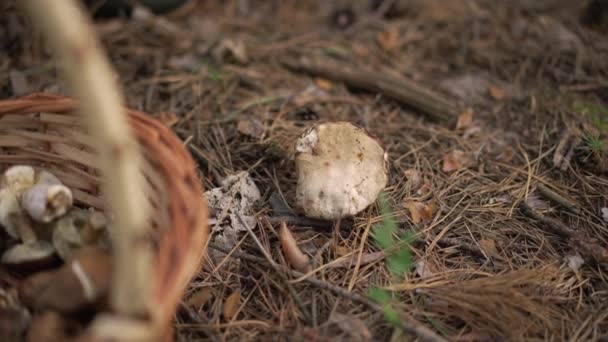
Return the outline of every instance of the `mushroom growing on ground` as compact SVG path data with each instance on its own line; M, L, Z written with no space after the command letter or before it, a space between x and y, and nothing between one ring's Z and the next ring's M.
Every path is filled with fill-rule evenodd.
M376 200L379 194L386 186L388 179L387 154L381 145L364 130L348 122L332 122L317 125L310 128L303 133L296 143L296 165L298 177L296 193L296 205L306 216L320 219L337 220L354 215L365 209Z

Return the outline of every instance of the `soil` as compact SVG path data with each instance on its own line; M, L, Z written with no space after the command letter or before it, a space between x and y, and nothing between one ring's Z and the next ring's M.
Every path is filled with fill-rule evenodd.
M129 17L96 19L97 31L116 70L129 107L143 111L167 123L185 142L198 162L205 189L217 188L225 177L247 170L263 196L251 214L257 216L256 234L265 252L244 232L236 250L219 260L208 259L190 284L174 323L176 341L315 340L423 340L424 333L412 334L411 326L422 326L451 341L521 341L544 340L599 341L608 339L608 208L608 145L608 13L604 2L552 0L499 2L486 0L418 1L318 1L200 0L164 16L135 11ZM281 250L278 217L294 205L296 174L292 150L295 139L309 126L326 121L349 121L365 128L382 142L389 154L390 176L386 192L392 210L387 216L376 203L354 217L341 221L336 235L334 223L312 221L290 215L288 223L300 248L314 260L312 274L299 278L285 271L290 267ZM9 0L0 5L0 98L12 98L36 91L69 94L42 40ZM284 63L304 57L373 71L379 77L395 77L435 93L449 103L453 121L430 120L427 112L394 97L321 74L298 72ZM394 236L415 235L408 245L413 257L404 276L396 279L390 272L386 254L376 243L374 232L389 215L398 225ZM374 288L386 288L394 297L392 306L401 323L392 323L367 294ZM272 268L264 253L270 256L278 268Z

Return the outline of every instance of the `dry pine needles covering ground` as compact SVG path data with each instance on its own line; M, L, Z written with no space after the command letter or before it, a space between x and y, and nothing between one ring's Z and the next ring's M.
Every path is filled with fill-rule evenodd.
M607 156L608 49L606 9L599 7L585 17L583 4L570 1L369 1L208 1L201 1L167 18L138 12L129 20L98 21L98 31L121 78L130 107L156 114L184 139L199 162L206 189L216 188L225 177L246 170L262 193L254 209L257 243L247 231L239 235L238 246L219 259L209 260L192 282L175 322L177 340L414 340L393 327L366 296L371 287L383 287L400 296L396 308L406 322L417 321L447 339L460 341L521 340L550 340L595 341L608 338L607 214L601 211L608 206ZM390 178L387 192L399 233L411 232L412 267L403 280L393 281L383 253L374 241L373 230L386 219L377 205L342 223L340 233L333 241L332 224L288 216L289 225L301 249L313 258L313 271L305 276L290 273L278 239L281 219L293 203L296 179L291 147L297 136L312 123L346 120L366 128L383 142L390 156ZM64 91L39 37L7 2L1 16L0 94L5 98L33 91ZM371 68L375 74L403 78L448 97L454 121L428 120L423 111L403 105L391 95L357 89L326 75L299 72L287 66L301 57ZM210 251L223 248L212 243Z

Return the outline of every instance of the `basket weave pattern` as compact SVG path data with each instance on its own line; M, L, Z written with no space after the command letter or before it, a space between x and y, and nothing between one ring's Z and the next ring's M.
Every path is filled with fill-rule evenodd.
M194 161L179 138L165 125L142 112L127 110L130 123L145 159L142 171L147 187L148 205L152 205L151 215L148 219L150 230L157 252L154 267L155 277L152 281L153 307L162 312L161 317L164 325L169 323L189 281L198 268L205 252L209 233L207 222L208 210L203 197L203 187L197 175ZM104 205L99 186L104 179L96 167L95 141L86 131L79 116L75 112L78 102L72 98L50 94L37 93L16 99L0 101L0 167L5 168L12 165L23 164L42 167L55 174L72 189L76 204L102 209Z

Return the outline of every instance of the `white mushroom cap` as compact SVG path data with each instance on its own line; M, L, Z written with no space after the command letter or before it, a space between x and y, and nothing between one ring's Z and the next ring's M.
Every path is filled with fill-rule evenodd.
M55 252L54 247L50 243L43 241L39 241L29 244L18 244L7 250L6 250L2 256L2 263L10 265L21 265L42 262L53 256Z
M3 173L1 185L3 189L7 187L18 197L22 192L34 185L35 181L35 170L31 166L23 165L18 165L10 167Z
M31 218L39 222L47 223L65 214L69 208L73 206L73 198L71 190L62 184L39 183L23 193L21 200L21 205Z
M362 129L348 122L333 122L316 125L304 132L296 143L296 163L298 178L296 193L296 206L303 211L306 216L323 219L333 220L357 214L375 201L380 193L386 186L388 180L387 169L387 155L382 146Z
M17 197L10 188L6 187L0 189L0 223L5 229L8 234L13 238L18 239L19 237L19 232L12 219L12 215L19 215L22 211L19 201Z

